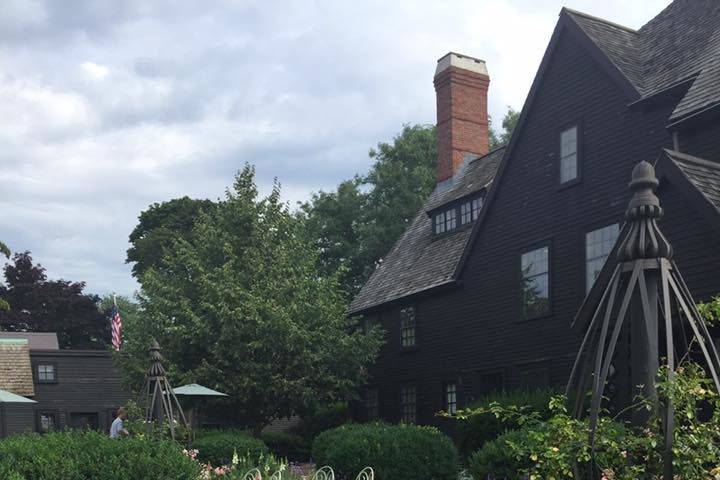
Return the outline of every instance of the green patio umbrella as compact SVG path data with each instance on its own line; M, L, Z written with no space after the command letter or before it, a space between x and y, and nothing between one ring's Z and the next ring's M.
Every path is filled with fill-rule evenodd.
M14 394L8 391L0 389L0 403L38 403L35 401L19 395Z
M198 384L193 383L174 388L173 391L176 396L182 396L192 401L191 418L190 424L193 431L193 438L194 436L194 424L197 418L197 408L199 401L210 398L227 397L228 395Z

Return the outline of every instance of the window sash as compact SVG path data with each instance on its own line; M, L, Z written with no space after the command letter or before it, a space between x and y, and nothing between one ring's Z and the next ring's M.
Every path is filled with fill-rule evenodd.
M42 365L38 365L37 370L37 376L39 381L55 381L55 372L54 365L48 364L44 364Z
M586 233L585 240L586 283L586 292L589 292L603 267L619 236L619 224L615 223Z
M455 414L457 411L457 387L454 383L452 384L447 384L445 388L445 397L446 409L449 414Z
M471 222L472 220L472 215L471 202L466 202L461 205L461 224L466 224Z
M578 158L577 154L578 148L578 129L576 125L561 132L560 137L560 181L563 183L576 179L578 172Z
M522 313L525 318L529 318L546 314L549 310L550 293L549 282L549 246L544 246L525 253L521 254L521 271Z
M400 313L401 317L401 321L400 325L401 331L401 347L406 348L414 346L416 341L416 321L414 307L407 307L402 309Z
M417 419L417 404L416 389L413 385L412 387L403 387L401 390L401 421L405 423L415 423Z

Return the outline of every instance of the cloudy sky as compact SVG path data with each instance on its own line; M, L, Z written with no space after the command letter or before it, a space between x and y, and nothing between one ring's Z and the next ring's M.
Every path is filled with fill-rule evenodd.
M668 4L670 0L564 0L353 1L337 0L224 0L190 1L168 0L2 0L0 19L0 237L14 251L30 250L53 278L87 281L89 292L131 294L137 287L124 262L128 236L140 212L150 204L183 195L217 199L245 161L256 164L260 188L266 192L275 176L281 181L285 199L293 205L314 191L331 189L341 180L369 169L368 149L380 141L390 140L405 123L434 123L435 110L432 80L436 59L451 50L486 59L491 79L489 104L492 117L500 120L508 104L520 109L563 4L637 29Z

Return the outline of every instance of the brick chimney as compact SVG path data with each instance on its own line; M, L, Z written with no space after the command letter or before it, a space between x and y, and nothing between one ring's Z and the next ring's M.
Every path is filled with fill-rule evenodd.
M451 178L467 158L485 155L489 150L487 102L487 95L489 84L489 78L484 61L464 55L451 52L438 60L434 80L437 102L437 137L438 143L437 182L439 183Z

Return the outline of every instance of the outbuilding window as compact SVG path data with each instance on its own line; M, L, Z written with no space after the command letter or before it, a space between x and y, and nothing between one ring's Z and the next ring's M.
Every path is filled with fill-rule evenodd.
M38 383L53 383L57 381L56 368L54 364L38 364L36 367L36 379Z

